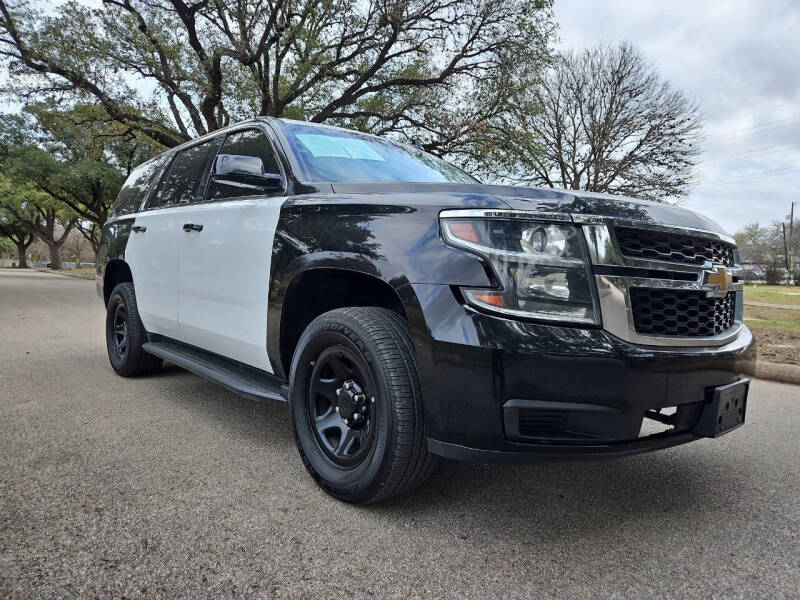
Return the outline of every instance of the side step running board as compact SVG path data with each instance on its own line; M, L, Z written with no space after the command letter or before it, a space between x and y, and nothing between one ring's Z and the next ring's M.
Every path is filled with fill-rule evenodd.
M242 396L256 400L286 401L285 388L277 377L269 373L213 354L200 349L169 341L152 341L143 344L142 348L149 353L217 383Z

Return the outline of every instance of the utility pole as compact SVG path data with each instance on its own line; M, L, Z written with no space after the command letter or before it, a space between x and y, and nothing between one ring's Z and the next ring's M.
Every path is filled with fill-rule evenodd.
M791 275L790 260L788 250L786 232L786 228L785 223L782 223L782 228L784 247L785 258L786 272L786 281L788 286Z
M794 211L795 204L798 204L794 200L791 204L789 218L789 239L792 243L792 248L794 248ZM787 254L787 262L794 262L790 260ZM784 234L784 244L786 247L785 232ZM795 282L796 285L800 285L796 280Z

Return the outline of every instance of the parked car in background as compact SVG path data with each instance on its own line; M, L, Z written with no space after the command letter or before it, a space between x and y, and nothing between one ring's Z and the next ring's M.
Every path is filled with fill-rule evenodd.
M765 280L765 270L759 266L751 265L743 265L739 272L739 276L742 281L746 283L761 282Z
M136 168L125 184L103 231L96 286L107 310L106 335L110 365L123 377L155 372L166 359L248 397L287 402L298 451L309 473L327 493L349 502L378 502L424 482L440 457L485 462L526 462L619 457L724 434L744 423L748 382L738 374L754 340L742 320L742 289L736 245L711 221L683 208L591 193L483 184L459 169L418 149L344 129L263 117L224 129L177 147ZM643 421L659 426L663 431L643 434Z

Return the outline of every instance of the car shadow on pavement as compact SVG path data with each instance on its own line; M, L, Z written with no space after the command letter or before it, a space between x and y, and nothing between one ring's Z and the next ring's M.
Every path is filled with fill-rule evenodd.
M229 436L227 443L236 444L239 438L257 446L266 453L278 455L290 463L286 465L306 480L300 485L345 518L355 518L357 514L372 521L393 522L403 518L422 535L438 534L444 538L476 539L486 536L531 543L564 535L570 536L597 536L599 531L625 526L641 527L644 534L659 535L664 527L691 528L692 522L724 507L727 488L743 493L741 473L721 469L722 453L703 451L704 441L649 454L602 462L525 465L486 465L443 460L429 480L419 488L392 501L374 506L352 507L325 496L302 468L292 437L287 408L281 405L247 400L174 366L161 372L166 388L161 395L191 412L218 432Z
M661 535L665 527L692 530L692 523L708 514L724 512L728 488L742 495L741 473L727 472L714 466L715 459L701 453L676 448L656 453L601 462L504 466L443 461L427 484L390 504L369 508L380 515L399 511L424 523L425 531L437 530L444 537L452 534L437 515L454 511L460 514L463 534L469 537L487 535L528 542L565 535L571 537L590 536L622 526L640 528L644 534Z

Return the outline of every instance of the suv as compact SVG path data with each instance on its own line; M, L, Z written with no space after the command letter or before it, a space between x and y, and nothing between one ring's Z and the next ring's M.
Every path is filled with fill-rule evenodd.
M482 184L468 174L416 148L343 129L261 117L198 138L146 162L130 174L103 229L96 287L107 308L107 348L112 367L123 377L155 372L167 360L248 397L287 402L297 447L307 470L325 491L346 502L377 502L417 485L429 475L439 457L486 462L525 462L620 457L719 435L743 424L748 382L738 376L740 361L749 359L753 338L742 322L742 286L735 277L740 260L733 242L711 220L675 206L582 192Z

